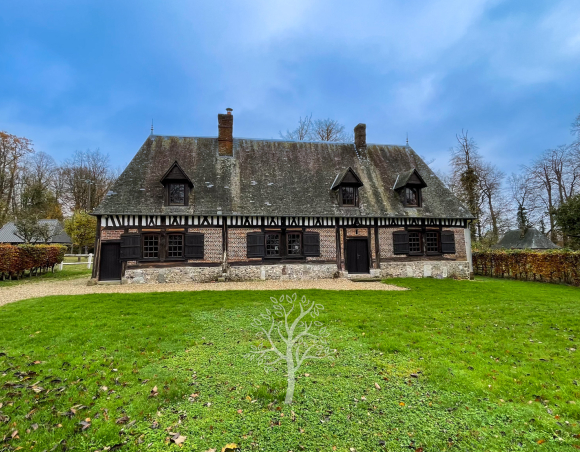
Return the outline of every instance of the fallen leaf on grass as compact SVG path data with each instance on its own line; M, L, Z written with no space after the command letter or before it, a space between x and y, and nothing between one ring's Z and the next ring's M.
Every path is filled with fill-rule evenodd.
M32 428L35 432L39 427L37 423L36 423L35 423L31 425Z
M159 428L159 424L155 419L152 424L150 428L153 429L157 429Z
M91 427L91 423L86 421L82 421L78 424L81 426L81 430L84 431Z
M158 396L158 390L157 386L154 386L150 393L149 397L154 397Z
M173 444L181 445L185 442L186 438L186 436L182 436L178 434L176 434L172 437L171 438L171 442L175 443Z
M230 443L223 447L221 452L235 452L239 449L238 448L237 444L233 443Z
M124 416L120 418L119 418L115 421L116 423L117 424L121 425L126 424L129 420L130 418L128 416Z
M379 384L375 382L374 384L376 389L378 390L382 389L381 388Z
M11 435L12 440L13 439L17 437L18 437L18 430L14 430Z
M399 405L401 406L405 406L405 403L404 402L400 402Z
M542 439L541 439L537 441L538 444L542 444L546 441Z

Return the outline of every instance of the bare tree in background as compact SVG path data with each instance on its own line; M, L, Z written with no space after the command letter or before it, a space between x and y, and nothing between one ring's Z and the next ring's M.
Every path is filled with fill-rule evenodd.
M311 135L312 123L312 114L308 115L310 116L305 116L304 119L300 116L298 127L292 131L288 130L285 134L280 133L281 138L292 141L300 141L309 140Z
M480 162L478 170L478 178L479 190L481 198L480 211L482 217L480 223L490 223L483 227L488 226L491 231L490 244L495 244L499 237L500 229L504 229L507 225L505 221L507 211L502 189L502 186L505 174L494 165L490 163L486 163Z
M18 137L4 131L0 131L0 225L3 225L10 218L14 216L18 207L16 193L16 186L19 174L22 168L23 162L26 156L34 152L32 141L24 137Z
M480 215L480 206L479 202L481 198L479 184L479 177L477 169L480 162L480 157L478 153L478 148L473 138L468 137L468 131L462 131L461 134L456 136L458 144L451 150L451 164L454 178L459 189L457 193L459 199L463 201L472 214L478 219ZM470 223L472 239L476 240L477 225L478 221Z
M117 175L110 165L108 155L102 154L98 149L94 151L76 151L72 158L65 161L61 169L59 176L60 181L58 182L62 189L63 202L68 209L72 211L82 210L92 211L101 201L115 180Z
M300 117L298 127L292 131L288 130L285 134L280 133L281 138L288 140L299 141L313 141L342 142L349 143L354 142L354 133L345 132L345 126L334 120L330 119L320 119L312 120L312 114L304 118Z
M345 132L345 126L334 120L328 118L326 119L318 119L314 121L312 129L312 138L316 141L339 142L354 142L354 137Z
M43 152L37 152L26 157L25 162L19 176L18 188L19 210L25 215L31 213L41 219L57 219L62 220L62 211L54 190L54 183L58 168L53 158L49 155ZM22 215L18 211L16 215Z

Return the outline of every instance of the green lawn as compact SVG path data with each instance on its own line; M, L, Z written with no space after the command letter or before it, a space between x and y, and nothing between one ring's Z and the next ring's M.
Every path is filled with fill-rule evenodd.
M17 302L0 308L0 450L29 450L220 450L228 443L237 443L243 451L380 451L443 451L573 450L580 447L580 357L578 350L580 319L580 289L566 286L479 278L475 281L420 279L388 280L411 290L396 292L296 291L326 306L318 319L328 325L335 360L312 360L301 369L292 406L281 404L285 391L284 367L271 374L242 358L257 341L250 319L272 305L269 296L280 296L283 292L188 292L48 297ZM178 433L187 438L180 449L168 439Z
M4 287L8 287L21 284L25 284L39 282L47 280L65 280L83 277L88 277L92 274L92 269L87 269L86 266L80 265L69 266L65 266L61 272L56 266L54 272L50 271L37 275L33 275L29 277L28 273L19 280L8 280L0 281L0 288Z

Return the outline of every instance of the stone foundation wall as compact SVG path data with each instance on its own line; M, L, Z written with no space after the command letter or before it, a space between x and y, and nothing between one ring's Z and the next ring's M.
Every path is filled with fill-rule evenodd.
M420 278L425 277L442 278L446 278L450 277L462 279L470 279L469 263L466 261L415 261L413 262L380 262L380 269L371 270L371 274L375 273L376 275L384 278L393 277L411 277Z
M186 283L196 283L216 281L223 276L230 281L267 280L286 280L319 279L333 278L339 275L335 264L314 264L251 265L231 266L224 275L221 266L213 267L178 267L131 269L126 270L123 282L129 284L135 284Z

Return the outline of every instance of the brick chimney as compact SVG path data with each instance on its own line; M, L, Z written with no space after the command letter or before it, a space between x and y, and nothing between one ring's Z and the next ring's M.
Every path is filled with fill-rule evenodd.
M230 112L234 111L230 108L226 108L227 114L218 114L218 132L219 156L233 156L233 116Z
M359 123L354 129L355 141L355 145L356 149L366 148L366 124Z

